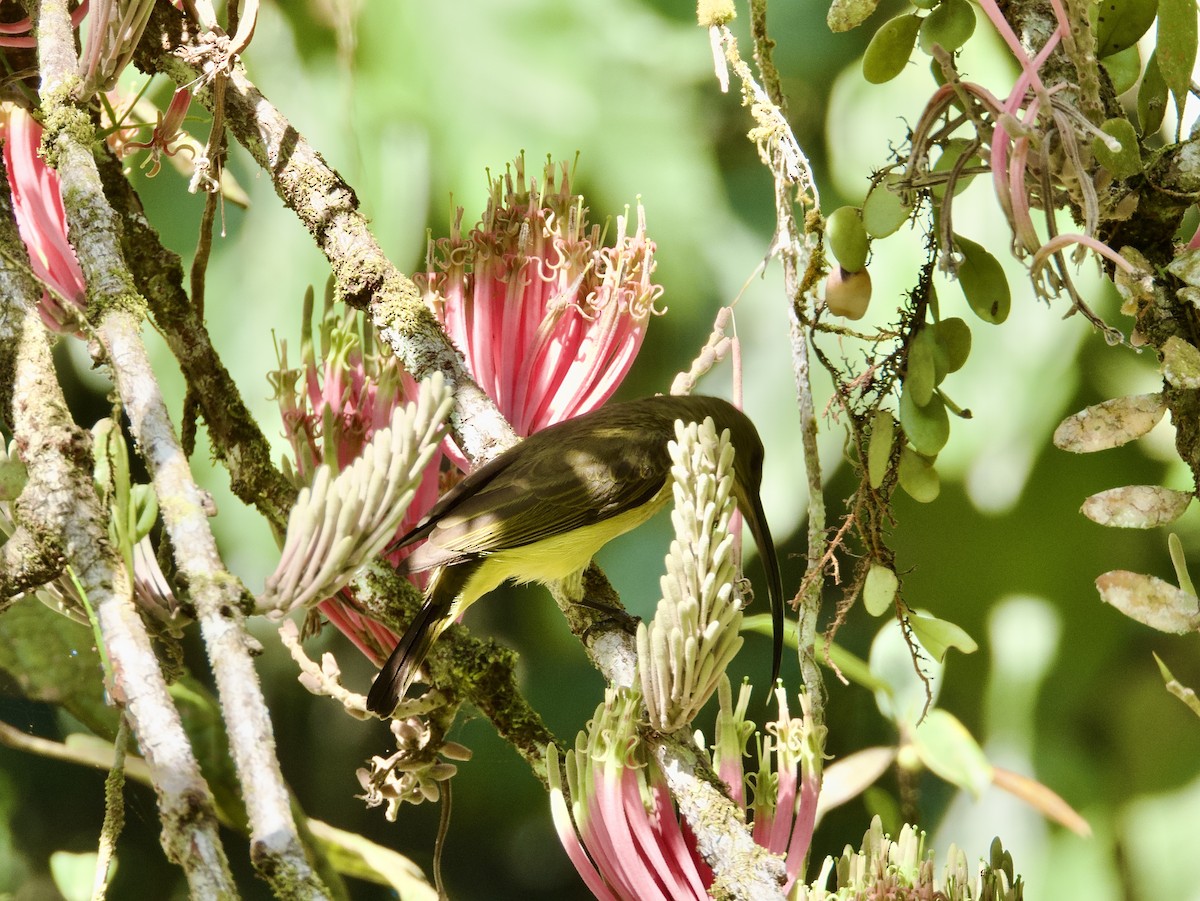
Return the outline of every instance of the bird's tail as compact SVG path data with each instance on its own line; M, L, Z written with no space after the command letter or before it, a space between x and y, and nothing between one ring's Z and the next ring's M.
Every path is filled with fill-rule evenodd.
M369 710L385 718L391 715L416 678L417 672L433 644L452 622L456 615L470 603L459 598L480 565L477 560L443 567L437 569L430 582L426 601L393 650L377 677L367 697L367 706Z
M367 709L383 717L389 717L415 680L418 670L435 641L453 619L452 607L429 600L423 606L395 647L375 680L367 697Z

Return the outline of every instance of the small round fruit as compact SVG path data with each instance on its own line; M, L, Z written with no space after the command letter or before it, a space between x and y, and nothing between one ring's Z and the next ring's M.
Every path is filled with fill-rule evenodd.
M866 269L851 274L838 265L830 272L825 285L825 295L827 307L833 314L854 320L862 318L868 307L871 295L871 281L869 273Z

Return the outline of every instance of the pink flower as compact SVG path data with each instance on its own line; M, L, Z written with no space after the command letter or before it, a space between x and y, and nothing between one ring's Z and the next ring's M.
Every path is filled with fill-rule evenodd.
M86 288L81 270L69 241L58 176L38 154L43 129L26 111L9 104L0 104L0 135L3 139L3 153L19 233L28 250L32 271L45 287L39 311L46 326L58 332L73 331L75 323L86 306Z
M593 894L604 901L671 901L707 899L714 876L697 852L694 838L673 807L664 777L647 753L636 728L642 702L636 693L611 691L565 761L571 803L568 807L558 774L557 755L552 752L550 766L552 811L559 836L570 859ZM811 840L818 793L821 736L802 697L803 717L791 720L782 688L776 690L780 713L777 721L769 725L760 749L760 771L751 784L755 787L753 839L767 850L786 858L787 882L781 889L786 895L798 877ZM746 740L754 727L744 719L749 700L749 687L744 685L734 711L727 680L721 686L714 763L735 802L744 807L742 759Z
M191 91L186 88L178 88L174 93L165 113L159 112L149 141L133 141L123 140L118 154L123 157L141 149L149 150L149 155L142 167L149 166L147 177L154 177L161 170L161 156L172 157L185 150L191 158L195 156L195 151L190 145L177 143L184 137L182 126L191 101Z
M582 197L571 193L565 163L556 183L555 167L548 161L541 187L533 178L526 184L523 156L502 177L493 180L488 207L479 225L464 236L460 208L454 234L430 243L426 273L417 277L433 310L463 354L472 375L521 436L600 406L615 390L628 371L638 351L661 288L652 282L654 246L645 235L644 210L638 205L636 226L630 234L628 216L617 216L613 246L603 246L600 226L589 226Z
M312 330L312 294L305 303L300 370L288 369L285 343L279 349L279 370L271 375L287 436L293 448L299 477L306 482L323 461L340 470L357 458L376 430L388 426L394 408L417 395L416 382L401 370L386 347L376 346L370 324L362 323L356 311L335 312L328 296L319 330L319 358ZM398 641L397 634L359 611L348 588L337 596L322 601L317 608L373 662L380 665ZM397 533L407 532L434 503L439 493L439 474L442 456L439 451L432 459ZM394 552L391 561L397 564L411 549Z

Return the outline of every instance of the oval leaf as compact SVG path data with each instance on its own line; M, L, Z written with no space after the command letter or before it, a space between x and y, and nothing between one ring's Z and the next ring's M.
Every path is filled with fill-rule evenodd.
M1005 274L997 259L981 245L955 234L954 243L963 256L957 270L959 283L972 310L984 321L994 324L1000 324L1006 320L1011 306L1011 295Z
M1103 123L1101 130L1120 145L1114 149L1098 137L1093 140L1093 152L1098 162L1102 165L1118 180L1128 179L1142 171L1142 160L1137 135L1133 125L1129 120L1122 118L1113 118Z
M1154 528L1172 522L1185 512L1194 494L1161 487L1144 485L1115 488L1089 496L1081 508L1081 512L1094 522L1108 527L1145 529Z
M890 413L882 411L876 411L869 440L867 466L869 483L872 488L877 489L882 485L891 457L895 431L895 421Z
M1166 409L1165 397L1160 393L1114 398L1089 407L1064 419L1054 433L1053 442L1057 448L1075 453L1090 453L1123 445L1148 433L1161 419Z
M891 80L900 74L907 64L920 30L922 19L916 15L906 14L894 18L883 24L869 42L862 61L863 76L870 83L881 84Z
M935 354L932 330L928 327L923 327L914 338L909 347L904 384L912 399L919 406L927 406L932 399L937 380L936 375Z
M945 375L956 371L964 365L970 353L972 338L970 328L962 318L952 317L936 323L930 327L935 345L935 363L937 367L937 382L941 382Z
M914 204L903 197L889 186L897 186L898 177L890 176L873 188L865 199L862 210L863 224L870 236L877 238L886 237L896 232L908 219L912 213Z
M952 646L963 653L974 653L978 648L977 644L964 629L953 623L925 614L914 613L909 615L908 622L913 633L930 655L940 662L944 660L947 650Z
M915 500L922 503L929 503L936 499L940 491L940 478L931 461L906 446L901 449L897 474L900 487Z
M899 407L900 423L913 446L919 452L927 456L935 456L946 444L949 434L949 418L944 404L939 396L934 396L927 405L917 404L907 384L902 391Z
M913 732L914 746L922 762L929 770L948 782L966 790L977 798L992 783L993 769L979 745L963 724L948 711L933 708Z
M1098 57L1103 58L1130 47L1147 31L1157 12L1158 0L1106 0L1106 2L1091 4L1089 9L1096 37L1096 52Z
M868 571L862 591L864 606L869 614L878 617L895 610L895 598L899 585L898 578L892 569L879 564L872 564Z
M1157 577L1119 570L1107 572L1096 579L1096 585L1103 600L1129 617L1159 631L1184 635L1200 628L1200 600Z
M1200 389L1200 350L1177 336L1170 336L1164 343L1162 347L1163 358L1161 363L1163 375L1167 382L1176 388L1185 389Z

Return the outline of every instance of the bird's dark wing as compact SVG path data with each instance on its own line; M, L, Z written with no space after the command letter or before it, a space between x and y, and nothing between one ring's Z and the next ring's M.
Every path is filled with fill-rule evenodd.
M613 517L649 502L663 486L669 471L668 436L660 422L631 422L629 409L622 412L606 408L540 431L471 474L444 495L424 520L397 545L429 539L410 559L410 569L422 569L535 543L539 540Z
M616 516L648 503L662 487L669 469L655 458L667 455L662 437L629 451L638 441L622 435L620 442L604 439L560 445L544 441L538 448L527 448L478 490L462 495L440 515L429 532L429 541L419 552L424 566L520 547Z

